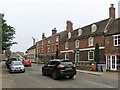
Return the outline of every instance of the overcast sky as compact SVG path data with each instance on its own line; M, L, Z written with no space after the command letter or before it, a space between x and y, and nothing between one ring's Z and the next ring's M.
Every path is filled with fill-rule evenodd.
M71 20L73 23L73 29L74 29L88 25L92 23L96 22L109 18L109 10L110 4L114 4L114 6L116 9L116 19L118 16L118 3L120 0L0 0L0 13L4 13L5 17L3 18L6 19L8 24L16 28L16 33L14 41L18 42L18 44L12 46L11 50L14 51L21 51L25 52L31 45L32 47L32 37L35 37L37 42L37 38L39 40L41 40L42 34L44 32L46 37L51 35L52 33L51 31L55 26L57 30L57 32L60 32L66 29L66 22L67 20Z

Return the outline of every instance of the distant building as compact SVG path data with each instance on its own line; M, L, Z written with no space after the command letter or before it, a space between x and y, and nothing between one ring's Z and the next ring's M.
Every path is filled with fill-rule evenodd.
M27 60L28 58L31 62L35 62L35 55L36 45L35 45L31 46L31 47L27 49Z

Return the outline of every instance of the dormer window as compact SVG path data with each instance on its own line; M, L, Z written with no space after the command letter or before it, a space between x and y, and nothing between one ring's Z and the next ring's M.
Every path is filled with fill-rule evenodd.
M94 23L91 27L92 32L95 32L97 29L97 27Z
M72 38L71 37L71 32L69 32L68 35L68 39Z
M78 36L82 35L82 30L80 28L78 31Z

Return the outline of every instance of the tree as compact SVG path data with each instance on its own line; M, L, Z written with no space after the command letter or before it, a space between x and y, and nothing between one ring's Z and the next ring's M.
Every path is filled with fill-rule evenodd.
M14 36L15 32L15 28L9 25L7 25L6 20L3 19L4 15L1 16L3 16L2 19L2 50L6 50L10 48L10 46L14 45L12 44L18 44L15 42L13 42L13 40L15 37Z
M58 47L56 50L56 59L59 59Z
M94 60L96 63L97 64L98 64L100 60L99 49L99 45L100 44L96 43L95 50L95 55Z
M8 58L9 57L11 56L11 52L10 49L6 49L8 50L5 50L5 54Z

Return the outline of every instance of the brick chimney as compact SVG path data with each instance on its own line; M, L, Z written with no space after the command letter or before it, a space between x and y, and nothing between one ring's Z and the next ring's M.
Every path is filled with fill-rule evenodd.
M72 22L68 20L66 23L67 23L66 29L67 31L68 32L73 30L73 23Z
M33 45L35 45L35 39L33 37Z
M45 38L45 34L43 32L42 37L43 40Z
M52 35L56 34L57 32L56 28L52 29Z
M111 7L109 9L109 18L115 18L115 11L114 4L111 4Z

